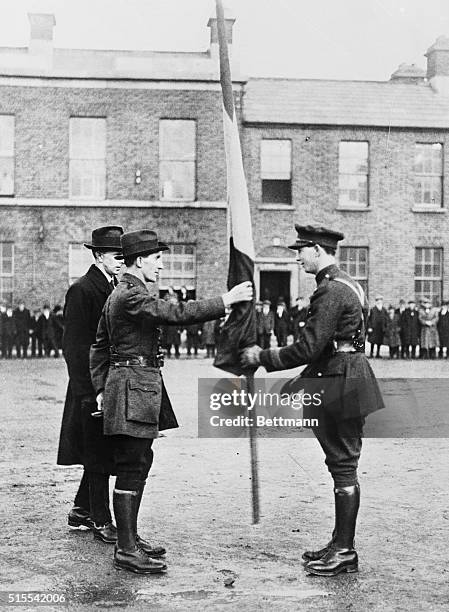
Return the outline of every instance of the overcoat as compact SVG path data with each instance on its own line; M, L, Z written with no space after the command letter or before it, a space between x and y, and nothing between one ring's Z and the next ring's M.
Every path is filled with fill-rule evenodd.
M16 323L17 337L17 343L24 343L28 342L29 338L30 316L30 311L26 308L22 311L18 308L16 308L13 313L14 318Z
M441 347L449 347L449 309L444 312L440 311L437 327L439 336L440 344Z
M363 417L385 406L383 402L377 382L364 352L364 316L366 312L366 303L362 309L361 302L355 290L350 287L348 283L358 289L354 280L335 265L331 265L321 270L316 276L317 288L311 297L307 318L297 341L288 347L262 350L260 354L260 363L269 371L289 369L309 363L299 377L286 385L285 392L297 392L303 387L302 380L308 379L316 389L331 389L331 398L328 402L325 395L317 413L309 416L318 416L322 410L332 415L335 420L340 421L348 418ZM343 342L357 345L358 352L336 352L334 342Z
M92 382L96 393L104 391L104 434L108 436L120 434L138 438L156 438L160 430L179 427L162 379L160 369L157 365L157 357L159 350L159 325L183 326L219 318L225 314L224 304L221 297L207 300L182 302L175 304L151 296L146 285L134 275L125 273L115 290L107 300L100 319L96 341L90 352L90 365ZM148 365L124 366L115 366L114 362L124 362L131 359L139 359Z
M102 419L92 417L91 412L96 409L94 389L90 378L89 363L89 352L91 344L95 341L97 328L103 307L112 289L105 275L96 265L92 265L84 276L77 280L69 289L65 297L64 316L65 326L63 336L63 353L68 369L69 379L61 428L57 462L60 465L82 464L90 471L113 474L114 470L109 441L104 437ZM85 405L85 399L90 399L90 404Z
M368 332L368 343L379 345L383 344L385 332L388 320L388 314L385 308L378 309L375 305L369 313L367 324L367 328L373 330L370 332Z
M384 339L384 344L390 347L396 347L401 345L401 335L400 314L395 312L392 319L389 315L387 320Z
M425 309L421 308L419 311L419 318L421 325L421 330L420 347L423 349L432 349L439 346L439 340L437 328L438 318L438 312L436 308Z
M421 327L419 319L418 311L407 308L403 314L401 323L402 333L402 339L405 346L410 346L408 345L416 346L420 343L420 327Z

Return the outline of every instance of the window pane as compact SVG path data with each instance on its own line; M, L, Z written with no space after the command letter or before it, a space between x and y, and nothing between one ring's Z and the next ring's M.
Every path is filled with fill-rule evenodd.
M339 171L343 173L359 173L366 174L368 171L368 142L340 142L339 153Z
M10 157L14 156L14 126L15 120L14 116L10 115L0 115L0 157Z
M288 180L291 178L291 140L261 140L261 179L269 179Z
M104 159L106 147L106 120L103 118L70 118L70 159Z
M82 198L104 199L106 194L105 173L105 160L74 160L70 162L70 196Z
M160 197L164 200L186 200L193 201L195 198L195 162L160 162L160 180L161 190Z
M431 143L427 144L417 143L415 147L414 172L415 172L414 191L414 200L416 204L425 204L431 206L442 206L443 153L443 149L441 143Z
M170 251L164 252L163 259L164 268L160 272L160 281L159 286L161 290L171 285L177 290L184 285L190 290L196 289L196 254L194 245L175 244L170 246Z
M192 161L196 159L196 122L193 120L160 120L160 160L177 160Z
M268 180L264 179L262 182L262 202L267 203L280 203L291 204L292 200L291 193L291 180Z
M0 299L5 300L8 305L12 305L14 281L14 244L10 242L0 242Z

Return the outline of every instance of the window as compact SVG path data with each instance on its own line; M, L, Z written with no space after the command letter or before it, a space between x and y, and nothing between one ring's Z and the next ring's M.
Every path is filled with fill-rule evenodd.
M361 285L365 293L366 297L368 297L368 248L364 247L347 247L339 247L339 265L340 269L348 274Z
M196 194L196 122L192 120L160 120L159 131L159 163L160 199L168 201L185 200L194 202Z
M70 197L82 199L105 199L106 193L106 120L102 118L70 118Z
M170 285L179 290L183 285L190 291L196 290L196 254L194 245L182 244L175 244L170 246L170 250L162 253L163 268L160 273L159 289L167 289Z
M5 300L8 305L12 305L14 285L13 283L14 277L14 243L10 242L0 242L0 299Z
M342 141L339 145L339 207L358 207L362 206L367 207L369 202L368 193L369 149L368 142Z
M0 115L0 196L9 196L14 195L14 116L8 115Z
M69 246L69 283L70 285L86 273L89 268L94 262L92 251L86 248L83 244L77 243L71 243Z
M415 148L414 171L415 175L414 190L414 200L416 205L422 205L440 207L443 205L442 191L443 177L443 150L442 145L438 143L430 144L424 144L416 143Z
M291 140L284 140L266 139L261 141L261 169L262 191L262 202L267 203L281 203L292 204L291 185Z
M443 291L443 248L415 248L415 298L417 302L422 298L428 298L435 305L440 304Z

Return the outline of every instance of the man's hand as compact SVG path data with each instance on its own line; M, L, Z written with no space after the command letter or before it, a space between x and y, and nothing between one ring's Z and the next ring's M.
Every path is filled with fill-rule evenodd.
M104 396L103 392L101 392L97 394L96 398L97 406L97 410L100 412L104 411L103 410L103 404Z
M251 301L253 297L253 287L251 281L246 281L233 287L229 292L225 293L222 297L225 307L228 307L235 303L245 301Z
M262 348L257 345L252 346L247 348L243 350L241 356L241 360L243 367L253 368L260 366L260 361L259 356Z

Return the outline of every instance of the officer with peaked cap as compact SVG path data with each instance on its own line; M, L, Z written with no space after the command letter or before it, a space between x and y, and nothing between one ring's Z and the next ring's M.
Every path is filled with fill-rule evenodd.
M344 238L343 234L321 227L296 225L297 241L288 248L298 251L297 260L306 273L315 274L317 287L311 298L309 312L296 342L288 347L264 350L255 345L243 351L242 359L245 366L255 367L261 364L268 371L282 370L309 364L298 380L286 387L292 393L310 384L325 391L319 411L313 415L318 418L319 424L313 431L325 454L325 460L334 482L335 526L330 542L321 550L304 552L303 559L308 573L324 576L334 576L340 573L358 571L358 557L353 545L360 493L357 475L357 468L361 449L364 419L370 413L384 407L376 380L364 352L364 320L366 316L366 302L360 285L336 266L335 255L338 242Z
M161 252L168 249L167 245L159 241L154 231L144 229L124 234L121 240L126 269L118 286L106 302L99 324L96 341L92 347L90 361L92 381L96 392L99 407L104 406L104 433L112 441L117 475L113 497L118 539L114 557L114 566L141 574L159 573L167 568L164 562L157 559L165 555L165 548L153 546L137 534L137 517L146 479L153 460L152 443L161 430L178 427L160 372L159 325L185 325L221 318L225 313L225 308L239 301L252 300L252 285L249 281L238 285L222 296L206 300L175 303L150 296L146 283L156 283L162 266Z
M108 441L103 435L101 419L92 418L92 412L96 410L96 402L89 371L89 349L95 340L97 328L103 306L116 283L116 277L121 268L123 261L120 239L124 229L119 226L105 226L93 230L91 242L83 245L92 251L94 262L86 273L71 286L66 294L64 310L65 327L63 337L63 353L67 364L69 379L60 436L57 463L61 465L83 464L84 472L68 521L71 528L87 528L93 531L96 538L108 543L116 543L116 531L112 521L109 504L109 475L115 473Z

